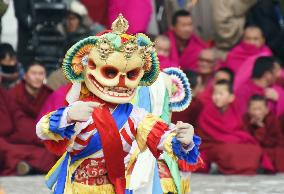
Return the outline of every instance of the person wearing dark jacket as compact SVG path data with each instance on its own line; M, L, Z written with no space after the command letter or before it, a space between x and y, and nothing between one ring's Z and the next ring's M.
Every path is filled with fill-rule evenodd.
M15 15L18 21L18 43L17 48L18 58L24 66L24 67L28 64L29 60L29 56L27 48L28 43L32 36L32 1L30 0L14 0L14 3Z
M259 0L257 4L251 8L247 17L247 25L254 25L260 27L263 32L264 35L268 45L272 50L275 56L279 58L283 63L284 61L284 45L282 44L284 40L284 2L281 0Z

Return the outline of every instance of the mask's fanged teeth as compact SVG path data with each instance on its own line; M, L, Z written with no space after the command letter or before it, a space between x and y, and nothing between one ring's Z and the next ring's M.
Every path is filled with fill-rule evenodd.
M130 89L126 87L118 87L120 86L110 87L106 86L104 87L99 84L94 77L90 75L89 77L92 82L97 88L98 90L107 95L109 95L113 97L129 97L133 94L135 90L134 89Z

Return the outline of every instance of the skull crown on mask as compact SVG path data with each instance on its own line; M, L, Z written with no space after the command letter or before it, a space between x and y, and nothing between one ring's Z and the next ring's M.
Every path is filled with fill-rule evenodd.
M89 92L107 102L118 104L129 103L134 96L138 85L150 85L157 79L159 72L159 62L157 56L157 54L154 49L154 45L146 35L139 33L135 35L130 35L125 33L128 28L128 23L122 15L119 15L112 25L112 31L108 31L98 36L91 36L80 41L71 47L66 54L63 64L63 69L64 73L69 80L73 82L84 82Z

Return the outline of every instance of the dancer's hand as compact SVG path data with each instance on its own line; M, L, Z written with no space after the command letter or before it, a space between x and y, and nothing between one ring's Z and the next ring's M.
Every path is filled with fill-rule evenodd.
M178 121L175 127L176 127L176 136L177 140L181 142L181 143L185 145L189 145L193 140L194 130L193 126L187 123L184 123L180 121Z
M67 119L68 123L75 122L84 122L88 120L92 114L94 110L94 108L101 106L101 104L96 102L88 102L78 101L74 103L73 103L70 108L67 114Z

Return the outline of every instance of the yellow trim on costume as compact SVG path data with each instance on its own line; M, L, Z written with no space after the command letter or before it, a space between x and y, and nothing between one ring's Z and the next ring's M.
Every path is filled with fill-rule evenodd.
M136 139L138 146L141 151L144 151L146 148L147 137L154 126L157 122L158 121L163 122L163 120L158 117L151 114L147 114L140 123L137 130L137 135Z
M64 159L66 155L66 151L55 164L49 171L47 175L45 176L45 180L48 180L51 175L58 167Z
M129 189L130 185L131 175L129 174L130 175L126 175L126 189Z
M53 111L46 115L41 119L41 121L40 125L42 129L42 133L50 139L58 142L59 140L63 140L63 138L58 134L56 134L50 131L49 128L50 119L51 115L56 111Z
M181 180L181 188L182 194L185 194L190 193L191 189L190 188L190 180L188 179L185 179Z
M160 180L163 193L170 193L168 192L172 193L177 194L177 190L174 182L172 178L163 178Z
M65 184L64 193L65 194L73 194L72 187L71 178L73 173L70 173L70 171L68 167L66 180ZM68 166L70 166L71 158L72 157L69 157L68 162Z
M174 161L178 161L178 160L177 156L173 153L172 146L172 139L175 137L176 133L172 133L170 134L169 134L164 143L164 151L168 153L168 154Z
M78 183L74 182L73 184L72 193L70 193L71 194L115 194L115 192L114 188L112 184L108 184L97 186L91 185L93 186ZM67 193L65 194L69 194L69 193Z

